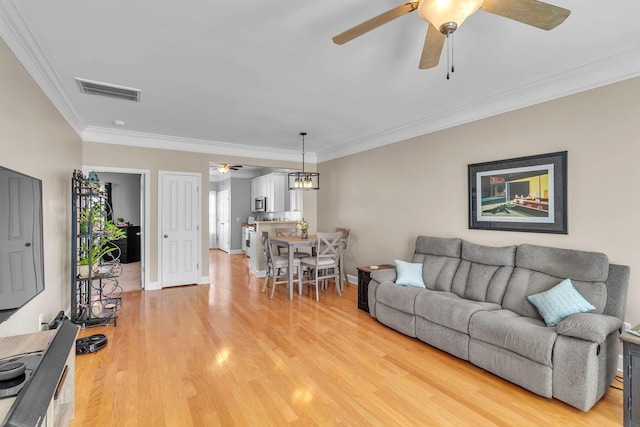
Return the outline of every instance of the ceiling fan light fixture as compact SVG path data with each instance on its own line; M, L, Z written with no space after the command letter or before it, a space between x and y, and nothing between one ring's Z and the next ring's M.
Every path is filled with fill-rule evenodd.
M230 169L228 164L219 164L217 167L217 171L220 173L225 173L229 172Z
M477 12L482 5L483 0L420 0L418 7L418 13L421 18L432 25L445 35L449 35L455 31L464 21L468 17Z

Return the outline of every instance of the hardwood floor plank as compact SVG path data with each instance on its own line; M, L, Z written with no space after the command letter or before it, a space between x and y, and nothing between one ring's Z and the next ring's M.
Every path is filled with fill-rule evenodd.
M189 286L153 291L123 293L123 307L117 327L99 327L81 331L81 336L103 333L108 336L109 344L97 353L78 356L76 360L76 413L71 426L349 426L605 426L617 426L622 424L622 391L611 389L591 411L584 413L556 400L540 397L450 355L388 328L357 308L357 286L347 286L343 297L339 297L332 286L321 293L319 302L307 292L288 301L284 285L278 288L273 299L260 291L263 281L248 274L248 259L242 255L229 255L220 251L210 251L210 285Z

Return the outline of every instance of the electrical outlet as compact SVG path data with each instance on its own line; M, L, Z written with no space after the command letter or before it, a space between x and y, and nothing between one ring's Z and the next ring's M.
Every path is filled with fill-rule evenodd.
M623 323L624 329L625 331L631 329L631 324L627 322L625 322Z

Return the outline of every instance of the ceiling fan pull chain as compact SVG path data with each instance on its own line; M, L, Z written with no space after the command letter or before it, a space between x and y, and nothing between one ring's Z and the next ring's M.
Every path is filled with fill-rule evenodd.
M454 43L453 34L451 34L451 72L452 74L455 70L454 69Z
M447 59L447 72L446 79L449 80L450 78L449 72L450 58L449 39L449 35L446 35L446 41Z

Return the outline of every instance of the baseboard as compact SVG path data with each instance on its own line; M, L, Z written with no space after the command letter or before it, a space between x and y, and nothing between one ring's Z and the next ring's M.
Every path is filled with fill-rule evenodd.
M161 289L160 283L158 282L152 282L150 281L145 289L146 291L159 290Z
M347 279L350 285L351 284L355 284L357 287L358 281L357 276L352 276L354 275L347 274Z
M619 354L618 361L618 366L617 368L618 372L623 373L623 355L621 354Z
M202 276L199 281L198 284L210 284L210 280L208 276Z
M244 251L241 249L233 249L235 250L231 250L230 249L229 254L234 255L240 254L244 254Z

